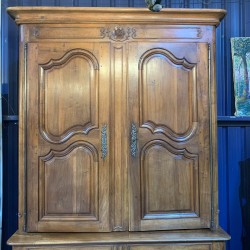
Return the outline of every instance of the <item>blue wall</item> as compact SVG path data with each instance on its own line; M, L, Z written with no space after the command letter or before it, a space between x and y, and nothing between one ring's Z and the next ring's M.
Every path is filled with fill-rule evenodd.
M232 239L228 244L227 249L234 250L250 250L250 118L233 118L234 110L232 71L230 48L230 38L236 36L250 36L250 0L167 0L163 2L166 7L189 8L223 8L227 10L228 14L217 30L217 70L218 102L218 146L219 168L219 193L220 225L231 235ZM18 28L5 12L5 8L9 6L33 6L37 5L56 6L103 6L126 7L145 7L144 0L10 0L2 0L2 72L3 76L2 83L4 125L3 126L3 172L4 178L3 184L4 188L3 227L3 238L2 249L9 249L5 243L9 236L14 233L17 227L17 117L17 103L18 61ZM7 115L13 115L8 118Z

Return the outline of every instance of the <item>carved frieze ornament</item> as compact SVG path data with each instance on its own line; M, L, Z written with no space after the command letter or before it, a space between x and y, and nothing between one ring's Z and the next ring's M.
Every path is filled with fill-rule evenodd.
M110 39L114 41L124 41L129 39L130 38L135 38L136 36L136 31L134 28L126 27L116 26L113 28L101 28L100 30L102 39L103 38L107 37Z

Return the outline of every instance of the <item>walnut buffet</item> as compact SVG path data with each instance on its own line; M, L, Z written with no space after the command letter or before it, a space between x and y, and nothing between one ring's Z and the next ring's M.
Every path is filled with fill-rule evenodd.
M225 10L205 9L165 9L157 14L142 8L78 8L56 7L11 7L7 10L20 27L19 113L19 229L7 242L16 250L48 249L95 250L194 250L225 249L225 242L230 237L218 226L217 144L215 62L215 29L225 14Z

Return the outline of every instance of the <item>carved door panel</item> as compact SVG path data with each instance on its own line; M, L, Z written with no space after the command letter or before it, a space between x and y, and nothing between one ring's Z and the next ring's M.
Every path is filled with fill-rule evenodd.
M25 71L27 98L27 132L27 223L29 232L81 232L110 231L109 202L109 176L110 166L108 150L109 143L109 96L110 80L109 65L110 61L109 54L109 43L31 43L27 45Z
M129 80L128 92L129 98L129 123L131 136L130 141L129 171L130 181L130 230L159 230L205 228L210 226L211 201L209 159L210 150L209 145L209 107L208 84L209 80L208 73L208 48L206 44L185 43L129 43Z

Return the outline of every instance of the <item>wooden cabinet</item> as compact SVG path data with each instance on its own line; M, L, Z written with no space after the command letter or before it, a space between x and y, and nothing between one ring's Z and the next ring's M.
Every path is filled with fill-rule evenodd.
M20 90L19 159L19 231L8 241L16 249L77 249L81 250L98 249L129 249L133 250L150 249L160 250L183 249L222 249L228 237L218 226L217 192L215 62L215 27L226 12L222 10L189 10L167 9L156 14L144 9L102 8L78 8L12 7L7 10L20 26Z

